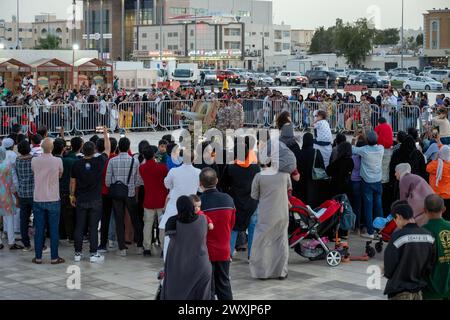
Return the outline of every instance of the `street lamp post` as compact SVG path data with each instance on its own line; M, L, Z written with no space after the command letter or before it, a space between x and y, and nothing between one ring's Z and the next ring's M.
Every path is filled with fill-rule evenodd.
M162 32L163 14L163 1L161 0L159 1L160 7L160 19L159 23L160 27L159 39L160 39L159 49L160 57L160 61L162 61L163 57L162 51L162 47L163 43L162 38L163 37Z
M19 0L17 0L17 10L16 27L16 45L16 49L18 50L20 46L20 39L19 41L20 35L19 30L20 26L19 19Z
M72 54L73 52L72 59L72 89L76 88L75 87L75 69L74 71L75 65L74 67L75 61L75 51L79 50L79 45L75 43L72 47Z
M404 66L404 0L402 0L402 15L401 22L402 20L401 31L401 68L405 67Z

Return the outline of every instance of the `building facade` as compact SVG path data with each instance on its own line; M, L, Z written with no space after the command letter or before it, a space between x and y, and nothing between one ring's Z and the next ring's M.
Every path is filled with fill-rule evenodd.
M450 67L450 62L449 58L450 54L450 11L449 7L444 9L438 9L428 10L424 15L424 64L436 67Z
M17 17L13 16L10 22L3 20L5 19L0 20L0 43L2 43L5 48L10 49L16 49L16 47L24 49L29 49L33 47L33 34L32 23L24 22L20 22L18 27L17 24L16 18Z
M233 67L242 67L243 63L243 50L245 42L245 27L243 23L233 22L225 23L197 22L199 23L192 22L188 23L168 24L161 26L140 26L136 32L138 36L137 42L138 44L137 49L132 56L138 60L144 61L146 66L149 66L149 61L159 59L165 60L170 59L175 59L180 62L193 62L198 63L200 67L212 67L216 68Z
M294 30L291 30L291 46L292 52L293 54L297 54L301 52L306 52L309 50L313 36L314 36L315 30L296 29L292 29Z
M62 19L57 19L57 17L53 15L39 15L35 16L35 20L32 24L32 39L33 43L32 46L33 48L39 45L39 38L45 38L49 35L53 35L59 38L59 49L71 49L74 43L80 44L81 38L80 22L75 22L75 26L73 25L73 21L70 21Z

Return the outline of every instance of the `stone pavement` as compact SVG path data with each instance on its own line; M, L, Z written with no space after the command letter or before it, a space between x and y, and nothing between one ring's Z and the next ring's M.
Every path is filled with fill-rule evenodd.
M73 262L73 247L62 241L60 245L60 256L66 259L66 263L61 265L50 265L50 254L44 254L44 265L31 264L34 252L12 252L6 247L0 251L0 300L33 299L51 299L90 300L94 299L123 300L153 300L158 286L157 273L163 266L162 260L157 255L148 258L134 253L135 248L130 247L128 257L119 257L113 251L106 253L104 263L91 264L88 259L88 244L84 244L85 257L80 263ZM285 280L270 280L262 281L251 278L245 252L238 252L231 265L230 273L234 298L245 300L250 299L267 300L290 299L337 300L343 299L358 300L385 299L382 293L385 285L385 279L381 279L381 290L369 290L366 285L369 275L366 268L371 265L382 265L382 254L378 254L368 262L355 262L343 263L337 267L329 267L324 260L310 261L301 257L291 250L289 264L289 277ZM79 266L81 271L81 290L69 290L65 285L70 274L66 272L68 267L74 265ZM350 252L356 255L362 255L364 251L365 241L355 234L350 239Z

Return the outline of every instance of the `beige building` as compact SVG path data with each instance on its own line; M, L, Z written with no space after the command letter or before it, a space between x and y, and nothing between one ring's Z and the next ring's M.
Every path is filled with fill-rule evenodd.
M32 23L20 22L19 25L19 30L17 30L17 26L16 17L12 16L12 21L8 22L4 20L0 20L0 42L8 49L15 49L18 45L19 48L28 49L33 47L33 42ZM19 35L19 41L17 41L17 35Z
M55 15L39 15L35 16L35 20L32 24L32 29L33 47L36 47L39 43L39 38L46 38L48 34L57 36L60 40L60 49L71 49L74 43L80 44L81 38L80 23L78 22L75 23L75 33L73 27L73 22L68 20L57 19Z
M7 22L4 20L0 20L0 42L8 49L16 49L17 45L21 49L34 49L39 43L39 39L47 37L48 33L54 35L60 38L60 49L71 49L74 43L80 43L81 39L80 22L76 22L75 27L75 32L73 32L72 21L58 19L53 15L37 15L34 22L20 22L18 33L17 32L17 24L16 19L13 15L12 22ZM19 41L17 41L17 33L19 36ZM75 37L76 41L73 41L73 37Z
M445 67L450 66L450 61L448 57L450 56L450 11L449 7L444 9L438 9L428 10L428 12L423 14L424 16L424 64L439 67Z
M315 32L315 30L298 29L295 29L291 30L291 48L293 53L298 53L304 51L308 51L311 44L311 42Z

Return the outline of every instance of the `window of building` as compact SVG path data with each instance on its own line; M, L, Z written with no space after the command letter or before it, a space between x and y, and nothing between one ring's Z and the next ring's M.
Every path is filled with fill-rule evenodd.
M190 50L194 50L194 43L190 43Z
M70 28L66 27L66 33L69 33L69 29Z
M433 21L432 24L432 30L433 32L437 32L438 30L438 25L437 21Z
M37 33L37 29L34 29L34 33L36 34Z
M23 32L23 28L19 28L19 32Z
M224 30L224 34L227 36L240 36L241 34L241 29L237 28L225 28Z
M173 37L173 33L171 32L168 33L168 38L172 38Z
M290 50L290 44L288 43L283 43L283 50Z
M241 42L233 41L225 41L224 45L225 47L225 49L240 49L241 47Z
M265 32L264 35L264 37L270 37L270 33L269 32Z
M194 31L192 28L190 31L190 36L193 37L194 35Z
M173 35L173 37L178 37L178 32L174 32Z
M146 45L142 45L142 50L147 50L147 46Z
M284 31L283 32L283 37L286 37L284 38L289 37L290 37L290 31L286 30Z
M147 38L147 33L142 33L142 38Z
M255 36L256 34L256 32L252 32L252 35Z
M244 17L249 17L251 16L249 11L246 11L240 10L237 12L237 16Z
M155 43L155 49L158 50L159 50L159 44L157 43Z
M437 49L437 41L436 40L432 40L432 49Z
M275 39L282 39L282 34L281 30L275 30Z
M266 50L269 50L269 46L267 45L266 44L264 49Z
M12 31L12 28L8 28L7 31L10 32Z
M169 10L170 13L174 15L178 15L187 14L188 12L188 8L173 7L172 6Z
M29 31L27 32L32 32L32 28L31 28L27 30Z
M155 33L155 39L158 40L159 38L159 33Z

